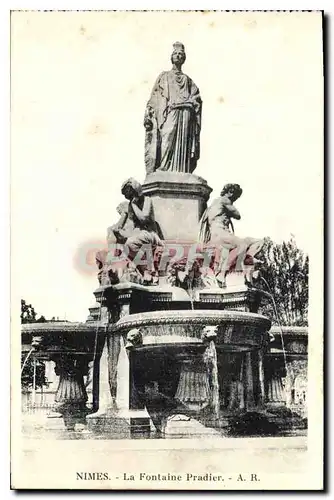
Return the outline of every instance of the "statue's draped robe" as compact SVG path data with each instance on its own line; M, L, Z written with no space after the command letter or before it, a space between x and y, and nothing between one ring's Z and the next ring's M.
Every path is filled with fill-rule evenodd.
M145 149L145 159L147 174L157 170L190 173L195 169L200 153L201 101L199 90L192 80L180 71L174 70L161 73L156 82L146 109L145 118L149 119L153 124L152 130L146 132ZM173 105L183 105L174 110Z

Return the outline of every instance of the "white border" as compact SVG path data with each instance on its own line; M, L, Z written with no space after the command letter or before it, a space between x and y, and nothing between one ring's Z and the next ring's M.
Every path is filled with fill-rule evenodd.
M145 0L139 2L135 0L81 0L80 3L76 0L57 0L46 2L45 0L17 1L12 0L3 3L10 9L25 10L126 10L289 10L321 10L322 8L317 0L290 0L259 0L250 2L246 0L205 0L192 0L191 2L184 0ZM329 4L329 2L321 2Z
M1 333L2 337L1 341L2 353L0 366L3 371L1 398L3 404L0 413L1 423L0 428L3 433L1 450L4 454L1 466L1 488L4 494L0 496L5 499L13 494L9 489L9 449L8 445L9 439L9 379L5 376L9 374L9 314L10 300L9 261L9 170L9 30L9 9L16 10L137 10L265 10L324 10L327 15L333 18L333 2L326 1L306 0L301 2L297 0L281 0L277 1L265 0L259 1L236 0L216 1L212 0L188 2L184 0L155 0L138 2L134 0L102 0L90 1L84 0L80 2L72 0L48 2L44 0L27 1L10 1L2 0L0 8L0 32L1 36L0 45L1 91L0 112L2 128L0 136L2 145L0 151L4 153L2 157L0 172L1 178L0 186L2 191L0 195L1 205L1 241L5 243L0 246L2 270L1 277L2 290L0 303L2 308L0 317L2 322ZM333 192L333 176L328 175L329 186L328 221L332 229L332 207L329 194ZM328 39L328 56L332 61L332 41ZM328 115L331 116L332 104L326 95ZM333 139L331 129L328 129L328 148ZM327 86L330 91L329 82L333 81L327 67ZM332 286L333 269L331 269L327 278ZM329 347L330 325L328 321L328 331L327 348ZM332 301L328 298L328 308L331 309ZM328 449L332 449L333 442L328 443ZM327 168L329 173L333 165L328 164ZM328 380L331 380L331 373L328 373ZM332 353L332 349L327 359L329 360ZM328 163L331 156L327 155ZM329 250L328 257L332 254Z

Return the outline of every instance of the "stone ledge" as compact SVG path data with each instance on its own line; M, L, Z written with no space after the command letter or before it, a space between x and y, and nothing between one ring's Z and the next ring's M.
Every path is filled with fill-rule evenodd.
M162 303L173 304L174 310L183 310L189 303L189 310L193 307L197 310L202 308L208 313L209 309L207 309L209 305L216 310L236 309L246 312L256 313L262 300L263 292L255 288L250 288L245 286L239 287L215 288L206 288L195 290L193 296L190 297L186 290L179 287L175 287L165 284L153 286L148 286L129 282L125 282L114 285L104 285L99 287L94 293L97 301L105 305L115 303L116 299L122 304L127 304L131 305L131 313L151 311L155 308L161 309L158 305ZM142 302L145 301L146 305Z
M191 174L187 174L163 172L157 172L147 176L143 185L143 192L147 195L156 195L154 194L169 196L186 197L190 197L194 196L203 198L205 202L208 200L212 189L203 178Z
M150 184L152 182L162 182L179 183L183 184L184 183L190 184L207 185L207 181L201 177L190 173L167 172L161 171L157 171L146 176L144 185Z
M77 335L81 333L95 334L97 329L102 329L103 327L100 322L94 322L92 321L88 323L74 322L56 322L34 323L27 323L22 325L21 329L22 333L26 333L34 335L43 334L47 333L50 334L54 334L55 336L65 334L63 333Z
M306 326L281 326L283 327L276 326L272 326L271 331L274 335L280 335L280 334L282 330L283 335L289 335L299 337L308 337L308 327Z
M179 325L188 324L209 325L214 325L222 323L226 324L230 323L247 326L257 326L265 331L269 331L271 324L270 320L264 316L254 313L239 311L213 310L171 310L159 311L152 311L124 316L112 328L113 331L119 331L129 329L134 327L138 327L153 325Z

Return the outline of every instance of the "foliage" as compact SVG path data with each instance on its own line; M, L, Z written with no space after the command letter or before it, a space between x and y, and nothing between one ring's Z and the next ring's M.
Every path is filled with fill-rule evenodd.
M45 365L43 361L36 359L30 356L25 364L23 372L21 374L21 386L26 390L33 387L34 379L34 364L35 366L35 388L41 388L48 385L47 379L45 375ZM21 353L21 368L23 365L24 361L27 357L27 353Z
M34 308L31 304L27 304L25 300L22 299L21 302L21 316L20 314L22 324L27 323L32 323L39 322L37 323L46 322L46 320L44 316L40 316L37 320L37 314Z
M309 266L309 258L297 246L293 236L289 241L278 244L267 238L263 247L261 259L264 263L260 269L260 276L257 281L256 286L272 294L275 302L280 325L305 326L308 324L308 296L309 288L308 284ZM263 312L271 318L274 325L278 323L273 305L269 300Z

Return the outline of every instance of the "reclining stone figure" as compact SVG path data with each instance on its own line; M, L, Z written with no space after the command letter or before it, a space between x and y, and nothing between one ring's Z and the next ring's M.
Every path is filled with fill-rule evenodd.
M143 195L141 183L132 178L130 178L122 184L122 193L127 201L120 204L117 208L120 217L119 221L108 229L107 239L108 243L108 248L111 252L114 245L118 244L124 253L124 259L115 261L110 260L107 252L99 252L96 256L96 260L102 276L103 273L108 275L112 284L117 283L121 279L127 278L127 280L135 281L141 280L147 283L155 283L158 279L155 267L154 254L157 248L163 246L162 238L158 235L159 228L155 220L152 202L150 198ZM147 255L147 264L140 264L140 249L150 249L151 258Z
M239 271L243 272L246 284L252 284L252 277L256 264L261 262L255 257L260 251L263 245L263 240L252 238L242 238L235 236L232 219L240 220L241 216L234 203L242 194L242 190L239 184L226 184L222 190L219 197L213 201L204 213L200 222L200 231L199 240L208 247L213 247L216 251L216 255L220 254L219 260L216 263L215 275L217 280L222 287L226 286L226 274L233 271Z

